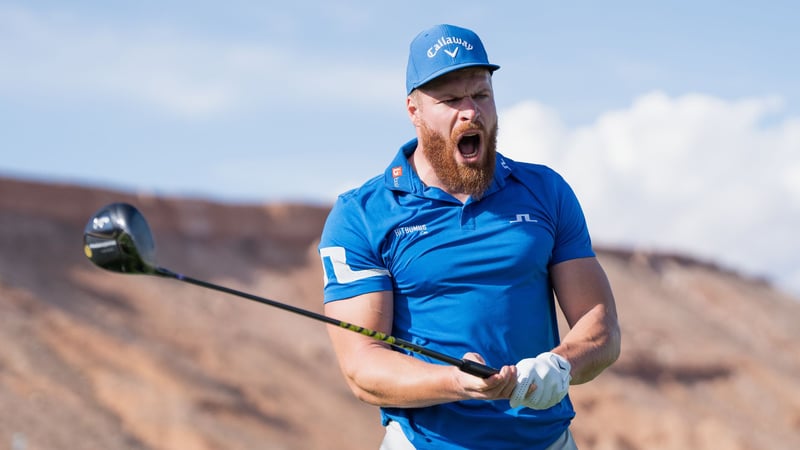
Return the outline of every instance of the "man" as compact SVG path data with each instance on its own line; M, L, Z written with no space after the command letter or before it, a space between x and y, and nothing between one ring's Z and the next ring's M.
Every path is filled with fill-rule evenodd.
M513 162L495 151L497 120L491 76L500 67L489 63L482 41L473 31L450 25L438 25L419 34L411 43L407 74L407 112L418 136L403 146L384 174L339 197L326 222L319 248L325 273L325 313L330 316L402 338L425 347L500 368L499 373L483 379L415 354L407 354L366 336L330 327L329 333L347 384L360 400L379 406L387 432L381 448L555 449L576 447L567 427L575 413L567 395L568 385L588 382L617 359L621 342L613 296L604 272L593 253L583 213L570 187L559 175L544 166ZM563 341L559 342L554 298L571 326Z

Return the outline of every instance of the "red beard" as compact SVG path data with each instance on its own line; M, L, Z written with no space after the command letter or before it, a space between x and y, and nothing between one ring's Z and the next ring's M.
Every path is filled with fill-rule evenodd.
M492 182L495 168L497 126L485 134L486 140L486 153L480 162L476 163L459 164L455 159L455 155L458 150L458 137L464 132L471 129L484 130L480 124L468 123L454 129L451 136L447 137L429 128L424 123L420 128L419 140L422 146L424 154L431 165L436 175L446 190L452 193L457 193L469 194L475 201L481 198Z

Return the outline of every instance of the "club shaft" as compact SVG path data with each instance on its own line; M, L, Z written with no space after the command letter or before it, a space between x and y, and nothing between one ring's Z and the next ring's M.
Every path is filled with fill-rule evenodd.
M486 378L499 372L497 369L469 360L456 358L418 345L402 339L380 332L342 321L311 311L273 300L187 276L159 267L155 269L154 275L170 278L243 298L274 307L365 335L393 346L429 357L436 360L456 366L462 371L481 378Z

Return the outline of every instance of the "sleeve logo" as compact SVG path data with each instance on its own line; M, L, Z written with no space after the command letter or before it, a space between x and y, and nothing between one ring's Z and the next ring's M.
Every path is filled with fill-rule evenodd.
M326 286L329 282L333 281L339 284L347 284L369 278L376 277L391 276L388 270L382 269L376 269L354 270L347 264L345 247L336 246L334 247L325 247L320 249L320 255L324 272L324 282Z

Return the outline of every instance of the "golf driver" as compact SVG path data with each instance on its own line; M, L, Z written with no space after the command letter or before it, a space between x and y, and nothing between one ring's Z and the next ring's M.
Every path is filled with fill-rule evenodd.
M84 252L88 259L101 268L118 273L151 275L174 279L247 299L278 308L362 334L396 347L426 356L439 361L456 366L462 371L482 378L486 378L500 371L473 361L453 357L386 334L283 303L186 276L157 266L155 262L155 246L151 231L143 215L132 205L125 203L112 203L100 209L89 221L84 230Z

